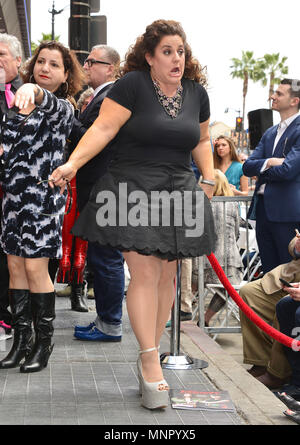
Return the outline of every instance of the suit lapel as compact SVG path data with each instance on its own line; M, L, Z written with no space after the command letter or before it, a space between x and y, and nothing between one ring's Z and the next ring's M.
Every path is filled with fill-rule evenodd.
M268 140L268 142L266 145L266 158L272 157L274 155L272 154L275 140L277 133L278 125L277 125L272 128L271 129Z
M298 116L287 128L282 135L277 144L274 153L273 157L282 157L284 153L289 139L294 131L296 126L300 124L300 116ZM285 155L287 154L286 152Z
M100 91L92 100L88 105L84 111L80 116L79 119L80 121L84 121L92 110L94 106L100 102L102 102L104 98L106 95L106 91L111 88L112 84L110 84L101 89Z

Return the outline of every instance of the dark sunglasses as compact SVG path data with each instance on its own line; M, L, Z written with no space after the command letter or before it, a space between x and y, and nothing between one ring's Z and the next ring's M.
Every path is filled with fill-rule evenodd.
M97 63L107 65L111 65L111 63L103 61L101 61L93 59L86 59L84 62L84 64L87 64L90 68L93 64Z

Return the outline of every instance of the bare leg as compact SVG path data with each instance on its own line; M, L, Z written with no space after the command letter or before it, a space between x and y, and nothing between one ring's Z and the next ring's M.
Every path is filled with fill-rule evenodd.
M162 285L161 278L170 275L169 267L166 262L154 257L141 255L135 252L124 252L124 257L128 266L130 271L131 279L127 294L127 308L132 328L138 341L141 350L152 348L158 346L159 340L168 317L172 302L172 298L167 297L168 292ZM153 351L141 356L144 377L147 382L155 382L161 380L163 376L157 351ZM168 285L168 289L172 288Z
M54 286L49 274L48 268L49 258L37 258L31 259L25 258L25 268L29 286L31 293L47 293L54 292Z
M9 282L9 288L12 289L22 289L24 290L29 289L29 286L26 273L25 266L25 259L21 257L19 257L12 255L7 255L7 260L9 272L10 279Z
M175 283L174 281L176 274L177 261L167 262L169 261L163 261L162 271L158 287L158 306L156 328L156 346L158 346L160 342L161 337L164 331L166 323L169 318L171 308L174 301L175 295Z
M207 324L208 325L211 319L216 313L216 312L211 309L208 308L206 312L205 313L205 317L204 315L205 321Z
M33 293L45 293L54 291L54 287L48 272L48 258L36 258L32 259L19 257L11 255L8 255L7 259L10 276L10 280L9 287L12 289L29 289Z

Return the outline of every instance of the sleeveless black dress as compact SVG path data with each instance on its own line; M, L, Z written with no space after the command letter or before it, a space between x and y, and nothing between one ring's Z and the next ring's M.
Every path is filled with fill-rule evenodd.
M176 118L170 118L158 100L149 72L134 71L127 74L115 83L107 96L132 112L131 117L119 132L114 142L115 156L109 165L107 173L100 178L93 187L89 200L73 227L73 234L87 240L124 251L134 251L146 255L153 255L169 261L187 257L195 257L213 252L215 240L213 217L209 200L197 183L191 167L191 152L199 142L200 134L199 123L206 121L210 115L208 95L203 87L194 81L182 78L183 94L182 106Z

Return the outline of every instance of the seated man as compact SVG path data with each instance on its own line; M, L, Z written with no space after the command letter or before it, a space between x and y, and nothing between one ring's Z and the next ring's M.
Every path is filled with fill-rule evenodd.
M291 369L284 353L282 345L274 340L248 319L244 313L240 311L243 345L244 363L254 365L248 372L271 389L279 388L288 380L291 374ZM243 299L254 311L260 317L275 328L279 330L279 325L276 316L276 303L289 292L283 289L279 278L282 278L289 282L300 282L300 239L296 237L289 243L289 251L294 259L288 263L278 266L264 275L261 279L248 283L240 289L240 294Z
M296 337L299 341L300 327L300 283L292 283L295 288L287 287L282 288L290 294L279 301L276 306L276 313L281 332L290 337ZM300 401L300 348L296 345L292 348L284 346L283 347L286 356L292 370L292 374L291 379L288 385L285 385L279 390L284 392L288 395Z

